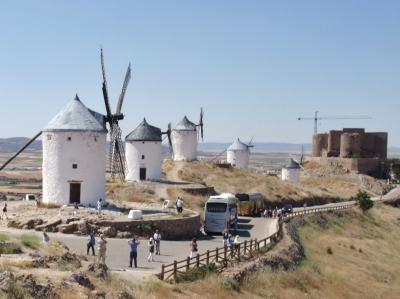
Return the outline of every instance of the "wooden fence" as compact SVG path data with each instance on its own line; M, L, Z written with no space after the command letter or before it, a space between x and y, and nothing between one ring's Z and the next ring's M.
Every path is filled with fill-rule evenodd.
M213 250L209 250L192 258L188 257L182 260L176 260L172 263L168 264L162 264L161 271L157 276L162 280L176 280L178 276L193 269L199 268L203 266L214 266L218 268L223 268L236 261L240 261L252 257L255 253L268 251L271 247L281 239L282 235L282 224L287 220L299 216L321 212L347 209L352 207L356 204L352 203L338 206L315 208L306 208L303 210L284 215L279 219L277 232L261 240L254 239L246 240L238 244L234 244L230 248L226 246L217 248Z

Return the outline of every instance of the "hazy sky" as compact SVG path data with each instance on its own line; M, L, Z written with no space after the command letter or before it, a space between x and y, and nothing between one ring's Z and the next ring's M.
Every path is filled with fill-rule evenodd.
M165 128L168 122L175 124L186 114L192 121L198 122L200 105L205 109L205 141L230 141L237 137L247 140L254 136L255 141L298 142L310 142L314 123L297 121L298 116L312 116L315 109L323 115L371 115L371 120L326 121L321 123L321 131L348 126L365 127L369 130L388 130L390 146L400 146L400 131L398 117L400 110L400 1L296 1L35 1L1 1L0 12L0 137L35 135L77 92L86 106L105 113L101 90L100 47L104 47L110 94L115 108L128 62L132 62L133 74L123 108L126 118L121 124L125 137L145 116L151 124Z

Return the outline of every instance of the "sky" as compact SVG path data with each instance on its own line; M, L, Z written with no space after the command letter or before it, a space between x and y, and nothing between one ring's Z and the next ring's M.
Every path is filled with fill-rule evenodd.
M238 137L245 141L254 136L254 142L275 142L310 143L313 130L313 121L297 121L298 116L312 116L317 109L321 116L342 115L369 115L371 120L329 120L320 122L319 132L346 127L364 127L369 131L389 131L389 146L400 146L400 128L398 119L400 105L400 1L363 1L359 0L313 1L83 1L6 1L1 1L0 18L0 137L32 136L43 128L60 109L77 94L86 106L99 112L105 113L101 89L100 47L104 49L107 76L112 109L115 110L128 63L132 63L132 76L122 110L126 117L120 124L125 136L145 117L151 124L165 129L170 121L174 125L186 115L194 122L198 122L200 107L205 109L205 142L229 142Z

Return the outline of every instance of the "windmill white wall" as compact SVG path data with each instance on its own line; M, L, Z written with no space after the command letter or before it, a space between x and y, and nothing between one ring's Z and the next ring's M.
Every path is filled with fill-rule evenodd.
M227 163L228 163L239 168L244 168L244 169L248 168L250 152L248 145L247 145L243 143L238 139L227 149Z
M186 116L177 124L176 128L172 130L171 134L171 138L173 153L173 159L176 161L192 161L197 159L197 143L198 145L197 136L197 129L196 125L188 120Z
M62 205L70 203L70 182L81 182L81 188L80 202L84 205L95 205L99 198L105 199L105 183L106 161L106 134L100 134L89 132L43 132L43 202ZM72 168L75 163L77 168Z
M107 132L104 122L100 124L101 115L94 112L90 112L76 97L73 101L69 102L60 113L56 115L53 119L43 131L42 137L43 141L43 162L42 166L43 176L43 202L48 203L62 205L71 203L71 192L72 185L76 186L80 186L79 196L74 198L79 200L81 204L94 206L99 198L105 199L106 145L106 136Z
M291 160L289 163L289 164L282 168L282 180L285 181L295 182L299 182L300 178L300 172L301 168L300 167L296 162L291 159Z
M162 149L161 142L149 141L126 141L125 148L126 154L127 167L127 171L126 180L131 181L140 181L140 168L146 168L146 180L160 180L162 175Z

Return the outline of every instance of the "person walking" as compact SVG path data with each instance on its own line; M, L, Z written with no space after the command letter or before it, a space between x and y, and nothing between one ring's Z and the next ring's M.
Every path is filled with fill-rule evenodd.
M43 242L44 244L48 244L50 240L50 239L47 233L43 231Z
M229 236L229 231L226 229L224 229L223 234L223 246L226 246L227 244L227 243Z
M97 202L97 213L100 217L101 214L102 206L102 198L100 198Z
M155 250L156 248L155 253L156 255L160 255L160 249L161 235L158 229L156 229L155 234L154 232L153 238L155 242Z
M183 211L183 199L180 197L178 197L178 199L176 203L177 211L178 213L182 213Z
M233 242L233 246L234 252L235 250L238 254L239 253L239 249L240 243L239 235L236 235Z
M7 212L7 202L5 202L4 205L2 212L2 216L1 218L2 220L5 216L6 219L8 219Z
M137 242L135 238L131 239L133 240L128 241L128 243L130 246L130 260L129 267L132 268L132 260L134 263L134 267L137 268L137 252L138 246L140 243L138 240Z
M92 251L92 255L95 256L95 251L94 247L96 243L95 236L96 235L92 232L90 232L88 236L87 243L87 255L89 255L90 248Z
M198 246L196 238L193 238L190 244L190 250L191 248L190 254L190 258L192 258L196 256L197 256L198 252Z
M147 257L148 262L153 261L154 261L153 254L154 256L155 242L153 238L154 237L150 237L150 239L148 243L149 248L149 252L148 259Z
M98 259L99 263L105 264L106 255L107 245L106 246L107 242L105 239L104 235L101 235L98 244L98 252L99 254Z

